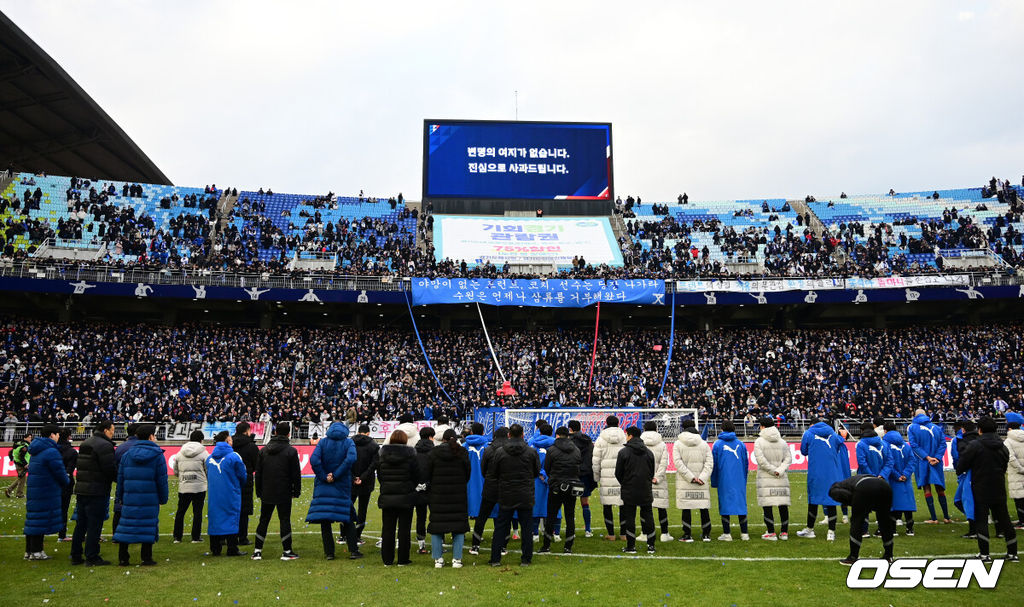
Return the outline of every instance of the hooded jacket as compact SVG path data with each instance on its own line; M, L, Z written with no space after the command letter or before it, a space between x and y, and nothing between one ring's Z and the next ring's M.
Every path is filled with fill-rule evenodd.
M581 431L571 433L570 437L580 451L581 460L580 464L579 477L581 480L588 476L594 478L593 459L594 443L590 436Z
M655 461L655 474L653 478L657 478L657 483L652 486L653 507L665 509L669 508L669 494L667 480L667 467L670 456L661 434L654 431L643 431L640 438L652 453Z
M543 466L548 482L549 490L558 491L560 486L564 483L573 483L579 481L579 474L581 457L580 452L576 444L571 438L558 437L547 451Z
M375 486L375 474L378 461L379 446L373 438L367 435L357 434L351 438L356 448L356 461L352 468L353 483L357 477L362 480L359 485L353 484L353 491L353 495L364 495L368 496L373 493Z
M916 462L912 451L898 431L888 431L883 437L884 446L888 450L892 465L888 480L893 492L892 511L897 512L909 511L913 512L917 510L912 477ZM901 476L905 479L899 480Z
M109 496L112 483L117 479L117 469L114 456L114 443L101 432L93 435L84 441L80 447L77 465L77 481L75 487L75 494L85 496Z
M710 447L694 429L687 429L678 435L673 448L673 455L676 472L676 507L685 510L710 508L710 482L714 467L714 463ZM704 484L694 483L695 479L701 480Z
M538 433L530 438L529 445L536 451L538 455L541 472L540 476L535 479L533 516L536 518L542 518L547 516L548 493L549 491L546 474L544 471L544 464L548 449L554 444L554 437Z
M471 471L471 467L466 449L456 443L455 448L443 442L430 451L429 456L430 486L428 534L463 534L469 532L467 500L467 485Z
M274 434L269 442L259 453L255 469L254 482L255 493L265 504L284 504L301 495L301 469L298 452L290 443L288 437Z
M756 475L757 504L762 507L787 506L791 505L791 494L787 471L792 462L791 451L788 444L783 439L777 427L771 426L760 429L759 437L755 441L753 453L755 461L758 467Z
M491 443L484 450L481 460L481 470L484 476L484 481L482 491L482 499L486 499L495 502L499 500L499 487L496 469L493 465L494 460L497 453L508 441L507 437L502 438L494 438Z
M59 440L57 444L65 470L69 478L69 484L63 487L62 491L65 496L71 496L75 485L75 471L78 458L78 452L69 441L63 442Z
M159 535L159 520L160 506L168 502L168 485L167 468L162 449L150 440L139 440L124 457L118 470L117 498L122 504L121 517L113 537L114 541L125 544L138 543L157 543Z
M207 492L207 478L205 461L208 455L206 448L199 442L191 441L185 443L172 459L172 469L178 480L178 493L187 494Z
M379 487L378 508L383 509L410 509L416 504L416 486L421 482L415 449L411 445L389 444L381 446L378 456L378 473Z
M956 470L958 474L971 472L971 485L975 502L996 503L1006 500L1005 479L1008 467L1009 451L995 433L982 433L979 438L971 442L960 456Z
M237 433L232 436L232 448L241 458L246 468L246 481L242 488L242 499L241 503L242 513L250 516L254 511L254 502L253 498L254 488L254 476L255 468L259 454L259 449L252 437L245 434Z
M606 427L600 434L594 444L593 457L593 470L594 478L600 485L600 500L602 505L619 506L623 504L620 494L620 486L615 474L618 452L625 446L626 440L625 432L620 427Z
M1020 429L1009 429L1004 444L1008 451L1008 476L1009 494L1010 498L1015 500L1024 498L1024 430Z
M807 477L808 495L808 503L826 506L836 506L840 504L829 496L829 490L833 484L845 478L845 468L849 466L849 456L843 440L832 427L823 422L817 422L804 432L801 442L801 453L807 457L808 467ZM846 466L840 458L846 458Z
M55 440L45 436L36 436L29 445L29 459L25 511L24 535L45 535L57 533L61 529L63 522L61 502L62 488L71 482L67 474Z
M206 467L208 491L208 535L237 535L241 510L242 488L246 482L246 473L245 466L241 458L227 442L217 442L212 453L206 459Z
M945 488L945 481L942 461L946 451L946 445L944 431L939 426L933 423L927 414L917 414L908 428L908 441L917 459L917 466L915 472L918 488L931 484ZM940 460L933 466L926 461L929 456Z
M427 486L425 491L417 491L416 498L416 505L427 505L429 502L430 490L429 478L430 480L429 456L430 452L435 446L431 439L421 439L414 445L418 469L419 484Z
M356 451L354 443L350 440L348 427L343 422L333 422L324 437L317 445L310 459L311 466L315 475L313 496L305 522L317 523L332 522L349 522L351 514L351 468L356 459ZM333 482L328 483L328 474L333 474Z
M635 437L628 440L625 445L617 454L614 474L621 490L620 495L623 504L638 506L651 504L653 499L652 488L652 480L655 474L655 461L653 453L646 446L640 437Z
M523 439L510 439L495 454L493 463L488 465L488 473L493 465L499 489L499 503L502 508L532 508L534 504L534 482L540 472L539 455Z
M889 485L875 475L853 475L832 485L829 490L829 497L841 505L854 506L856 513L856 508L861 505L871 508L880 500L891 501L891 489Z
M718 499L719 513L724 516L733 515L747 515L746 489L749 466L748 456L745 444L736 437L735 432L722 432L712 447L712 454L714 461L714 468L711 479L711 486L718 489Z
M471 466L471 472L467 486L467 501L469 516L474 518L478 516L481 501L484 482L484 478L481 466L483 454L489 442L487 436L477 435L468 435L465 440L465 446Z
M856 444L856 454L858 465L857 473L873 475L888 479L893 467L890 450L886 448L882 441L872 429L870 436L865 434Z

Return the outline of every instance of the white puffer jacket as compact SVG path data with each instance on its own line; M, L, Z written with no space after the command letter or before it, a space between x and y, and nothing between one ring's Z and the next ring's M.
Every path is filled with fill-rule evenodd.
M199 442L190 441L185 443L178 452L172 458L172 469L179 481L178 492L187 494L207 492L207 478L205 462L208 455L205 447Z
M711 492L710 481L714 465L712 453L706 441L698 434L690 432L683 432L678 435L673 450L673 459L676 470L676 507L680 509L710 509ZM692 482L696 477L704 482L703 486Z
M666 476L669 457L666 446L659 432L651 431L646 431L641 434L642 441L654 455L655 463L655 477L658 482L652 485L653 500L652 507L665 509L669 508L669 495Z
M594 478L600 483L600 499L602 506L619 506L623 505L620 493L620 485L615 476L615 471L618 453L624 447L626 440L625 432L621 428L615 427L608 427L603 430L594 444L593 459L593 466Z
M1010 429L1007 433L1007 437L1004 442L1009 452L1008 478L1009 492L1010 496L1013 500L1024 498L1024 430L1020 429Z
M756 477L757 497L758 504L763 507L791 505L790 485L788 480L787 471L792 462L792 455L788 444L783 440L779 431L775 426L760 429L760 433L754 444L754 455L758 468Z
M414 445L419 439L419 429L415 423L401 423L394 429L398 430L402 430L406 435L408 439L408 444ZM384 444L390 444L390 434L385 440Z

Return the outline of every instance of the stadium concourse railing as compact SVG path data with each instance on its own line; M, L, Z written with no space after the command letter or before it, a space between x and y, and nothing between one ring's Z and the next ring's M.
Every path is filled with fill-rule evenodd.
M0 260L0 277L102 282L141 283L156 285L197 285L247 288L251 287L332 290L411 291L411 278L396 276L358 276L326 272L295 272L288 274L233 272L204 268L178 269L165 268L159 269L97 265L68 264L38 260L28 261ZM1014 286L1024 284L1024 276L989 270L984 272L948 272L947 275L970 275L972 286ZM776 282L780 278L744 278L751 291L758 292L758 283ZM676 292L675 280L666 280L666 291ZM843 281L845 277L834 277Z
M138 423L147 423L154 424L156 428L156 439L160 442L184 442L192 431L203 429L203 422L157 422L142 420ZM20 439L27 433L37 434L46 423L42 422L0 422L0 426L3 430L3 444L9 444L14 440ZM83 440L93 434L93 423L80 421L55 422L59 428L71 430L70 439L74 441ZM303 441L310 438L309 421L294 422L291 435L293 441ZM127 438L127 426L134 421L119 420L114 422L114 440L120 440ZM258 436L255 438L260 439L265 437Z

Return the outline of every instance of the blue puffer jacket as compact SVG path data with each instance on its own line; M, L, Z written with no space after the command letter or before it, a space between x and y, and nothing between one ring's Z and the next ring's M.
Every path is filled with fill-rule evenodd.
M329 428L324 438L319 441L310 459L310 463L315 475L314 490L306 521L311 523L326 522L346 522L350 521L351 503L351 468L356 459L356 449L354 443L348 438L349 430L344 423L334 421ZM327 477L329 473L333 474L334 482L328 484Z
M242 489L248 478L244 462L227 442L217 442L210 456L206 460L208 495L208 534L220 536L237 534L241 511Z
M70 483L60 452L55 441L47 437L39 436L32 441L28 449L30 457L27 483L26 516L24 528L24 535L44 535L58 533L62 526L62 488Z
M825 422L817 422L805 431L801 443L801 453L807 457L808 463L807 484L809 504L828 506L838 506L840 503L830 497L829 492L831 485L847 477L849 466L849 453L842 438Z
M159 534L159 518L160 506L168 501L168 482L167 467L163 452L154 442L146 440L138 440L124 456L118 469L117 490L117 500L122 504L121 517L114 535L114 541L127 544L138 543L157 543Z

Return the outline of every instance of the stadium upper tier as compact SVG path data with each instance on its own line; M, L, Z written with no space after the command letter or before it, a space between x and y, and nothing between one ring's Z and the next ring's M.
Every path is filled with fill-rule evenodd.
M4 259L41 258L49 248L94 250L95 255L76 256L74 263L155 268L206 268L218 270L274 273L312 271L347 275L485 277L529 275L513 265L435 258L432 237L433 220L430 204L409 206L396 199L274 193L267 191L225 191L215 187L189 188L18 173L11 178L0 199L0 234ZM990 187L799 200L771 199L645 204L617 201L615 211L624 222L613 222L625 265L620 268L584 266L558 268L561 273L577 277L715 278L720 277L882 276L957 272L971 264L1009 273L1023 267L1021 188L1003 183ZM978 263L948 263L969 258Z

